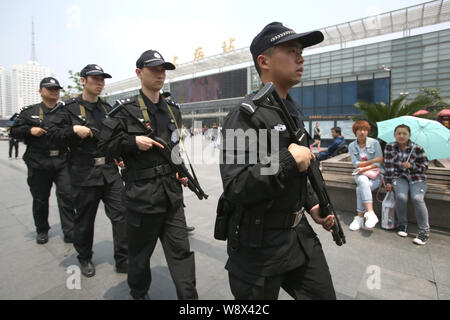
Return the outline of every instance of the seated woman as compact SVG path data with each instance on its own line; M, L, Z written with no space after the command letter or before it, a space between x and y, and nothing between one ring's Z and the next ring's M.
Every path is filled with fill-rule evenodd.
M381 186L381 174L383 171L383 157L381 147L378 140L368 137L367 136L370 130L370 124L366 121L356 121L353 125L352 129L357 139L349 144L349 151L353 165L356 169L354 171L355 177L355 181L357 185L356 191L357 205L357 214L349 227L352 231L359 230L363 225L366 218L365 226L372 229L379 221L373 209L372 191ZM363 173L376 168L380 169L380 174L374 179L370 178Z
M426 177L425 173L428 167L428 160L421 146L412 144L409 139L411 134L409 127L403 124L396 127L394 133L396 141L386 145L384 160L386 168L386 173L385 178L387 191L394 189L396 197L396 213L398 221L398 225L397 234L402 237L407 237L407 209L408 191L410 192L414 208L416 218L419 230L418 236L412 241L416 244L423 245L429 240L429 235L430 229L429 225L428 212L424 199L427 188Z

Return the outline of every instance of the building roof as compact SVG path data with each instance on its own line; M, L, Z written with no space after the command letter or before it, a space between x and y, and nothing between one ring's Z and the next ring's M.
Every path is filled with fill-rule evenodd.
M323 28L319 30L325 35L325 41L311 48L316 48L345 43L377 36L399 32L403 32L407 36L410 29L437 24L444 22L450 21L450 0L435 0L412 6L344 23ZM192 77L199 73L211 70L219 70L222 68L252 62L252 56L248 47L225 53L211 56L178 65L176 70L168 72L165 80L172 81L188 76ZM139 87L140 83L137 77L133 77L112 83L105 86L104 94L110 94L130 89ZM311 49L306 47L305 51Z

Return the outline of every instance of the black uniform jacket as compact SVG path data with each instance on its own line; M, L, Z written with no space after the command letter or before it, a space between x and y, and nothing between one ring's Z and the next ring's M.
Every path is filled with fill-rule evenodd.
M55 116L49 113L50 109L42 102L41 103L29 106L23 109L11 129L11 135L17 139L23 139L27 147L26 151L23 156L23 158L27 165L35 169L48 170L58 170L66 165L67 165L67 153L68 149L61 143L50 142L48 133L37 137L32 135L30 131L32 127L40 127L47 130L51 123L51 119ZM42 120L41 122L40 115L42 113ZM52 152L52 156L50 156L50 152Z
M243 212L243 220L248 223L241 223L239 235L239 247L237 251L231 249L229 239L228 244L229 259L226 266L230 272L237 273L244 271L250 274L268 276L282 273L300 266L310 254L314 245L319 240L304 216L296 229L272 229L268 223L264 223L264 217L268 215L285 215L297 211L303 207L308 211L318 203L309 184L305 173L300 173L294 159L288 150L291 141L285 126L278 113L268 108L259 108L252 103L253 93L245 98L242 103L230 112L224 120L223 129L223 151L220 168L223 184L225 197L229 202L239 205ZM241 129L250 136L252 130L257 136L257 143L246 143L244 147L233 137L233 131ZM289 98L285 101L292 115L299 125L303 127L302 117L299 107ZM259 244L254 245L252 226L256 223L263 224L262 240ZM271 143L271 134L266 134L266 138L258 132L272 132L278 132L278 148ZM228 239L232 238L235 228L230 227ZM252 148L257 151L256 161L251 152ZM273 172L263 172L271 167ZM266 157L260 151L266 149ZM231 138L235 140L234 145L230 143ZM235 132L235 136L243 135ZM266 146L260 150L261 145Z
M65 106L57 111L48 132L51 141L55 143L62 143L68 146L71 151L70 163L71 167L71 184L74 186L102 186L105 182L109 184L120 178L118 170L113 158L107 157L98 144L99 133L101 129L106 113L110 111L111 106L105 102L99 99L97 103L90 103L83 100L80 95L79 97L66 101ZM81 119L81 110L80 105L84 106L87 125L94 132L94 138L89 138L81 139L73 130L73 125L84 125L74 115ZM95 162L94 158L101 158L105 156L105 164L94 166ZM68 109L73 113L71 114Z
M161 154L156 146L146 151L140 151L136 143L136 136L144 135L144 129L126 111L122 110L105 121L101 134L101 140L108 155L116 158L121 157L125 165L125 171L132 172L165 166L167 169L169 165L167 161ZM166 212L169 206L177 207L184 204L181 185L175 178L175 171L147 179L138 179L134 181L125 181L125 190L123 201L128 211L145 214L161 213ZM148 112L151 127L157 137L162 138L172 149L179 143L179 134L176 128L175 119L178 126L181 126L181 113L178 105L172 101L167 101L160 95L160 103L154 104L140 91L142 97ZM140 108L138 96L120 100L126 109L142 122L144 122L144 117ZM169 106L175 118L174 120L169 111Z

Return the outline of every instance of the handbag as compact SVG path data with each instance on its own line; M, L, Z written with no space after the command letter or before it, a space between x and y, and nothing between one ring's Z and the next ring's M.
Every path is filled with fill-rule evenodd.
M375 180L381 172L382 171L378 168L374 168L369 170L368 170L361 173L362 174L373 180Z
M387 192L385 197L382 203L382 215L381 227L384 229L389 229L387 230L394 229L395 227L395 195L393 191L388 191L390 192Z

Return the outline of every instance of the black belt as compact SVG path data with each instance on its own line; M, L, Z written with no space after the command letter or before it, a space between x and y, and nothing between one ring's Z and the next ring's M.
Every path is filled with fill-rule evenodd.
M89 157L83 158L79 157L75 157L71 159L71 163L75 165L82 166L88 166L92 167L101 166L107 164L113 164L112 160L108 158L104 157L99 157L87 158Z
M132 170L126 168L121 171L122 177L124 181L129 182L140 180L149 179L170 174L173 172L171 166L167 164L163 165L162 165L151 168Z
M28 149L32 152L34 152L42 154L46 156L53 157L58 157L58 156L67 152L66 150L55 149L49 150L51 149L45 149L33 147L31 147Z
M290 213L271 213L269 212L264 214L264 218L263 225L264 223L264 228L269 229L292 229L296 227L300 222L305 213L305 209L303 208L298 211ZM246 218L248 219L244 218L244 223L248 224L252 222L249 221L249 217ZM251 223L257 224L261 223L256 220Z

